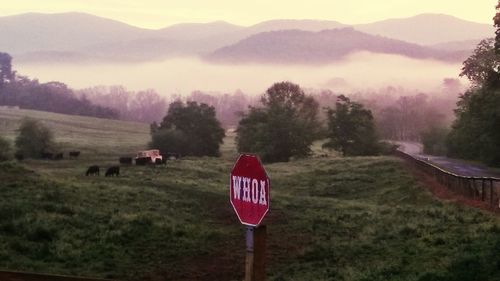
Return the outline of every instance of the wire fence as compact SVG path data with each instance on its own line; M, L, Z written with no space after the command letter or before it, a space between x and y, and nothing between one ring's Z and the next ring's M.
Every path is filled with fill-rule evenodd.
M483 177L463 176L445 170L422 159L417 158L400 150L396 150L396 155L406 160L419 169L432 176L441 184L447 187L450 191L473 200L481 201L486 203L495 209L500 209L500 178L488 177Z

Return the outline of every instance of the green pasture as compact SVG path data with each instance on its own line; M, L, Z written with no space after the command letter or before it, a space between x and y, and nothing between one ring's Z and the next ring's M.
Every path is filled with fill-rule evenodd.
M187 158L169 161L166 167L121 166L121 176L116 178L86 177L85 170L90 165L98 165L104 168L118 164L118 156L133 156L136 151L146 148L149 140L149 128L147 124L71 116L23 110L0 109L0 134L13 142L21 118L28 116L40 120L53 130L61 151L81 150L81 158L58 161L31 160L0 163L0 269L134 280L242 280L244 266L244 228L239 224L228 200L229 171L237 157L233 135L226 136L221 158ZM339 280L374 281L378 280L453 281L500 281L500 222L497 215L435 199L401 164L401 160L391 157L342 158L314 144L315 154L310 158L265 165L271 180L271 211L264 222L268 225L267 270L269 280Z

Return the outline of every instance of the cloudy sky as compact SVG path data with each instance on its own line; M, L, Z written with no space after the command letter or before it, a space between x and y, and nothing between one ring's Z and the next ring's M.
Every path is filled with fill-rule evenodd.
M494 12L496 0L359 0L212 0L67 0L0 0L0 16L32 12L53 13L75 11L84 12L125 22L137 26L149 28L159 28L182 22L206 22L218 20L222 20L241 25L249 25L271 19L312 19L335 20L348 24L365 23L396 17L407 17L422 13L444 13L475 22L491 23Z

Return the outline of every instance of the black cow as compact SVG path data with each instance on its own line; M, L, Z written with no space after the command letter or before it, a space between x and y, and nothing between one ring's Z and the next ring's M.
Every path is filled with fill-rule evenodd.
M95 165L94 165L92 166L91 166L87 169L86 176L93 175L97 175L98 177L100 173L100 169L99 166Z
M105 177L112 176L119 176L120 174L120 167L118 166L113 166L109 168L108 168L105 174Z
M155 165L166 165L167 161L167 159L166 158L162 158L162 159L157 158L156 160L155 158Z
M179 153L171 152L167 152L166 154L162 154L162 157L168 159L177 159L181 158L181 155Z
M41 158L44 159L53 159L53 153L43 152L41 154Z
M135 161L136 165L145 165L151 163L152 163L152 161L151 157L143 157L141 158L136 158Z
M55 154L53 159L56 160L61 160L63 159L63 155L65 154L61 153L58 153L56 154Z
M80 156L80 151L70 151L69 153L69 157L72 158L78 158L79 154Z
M133 162L132 157L120 157L119 160L120 164L132 164Z
M22 153L18 152L17 151L14 155L14 156L18 161L22 161L24 159L24 155Z

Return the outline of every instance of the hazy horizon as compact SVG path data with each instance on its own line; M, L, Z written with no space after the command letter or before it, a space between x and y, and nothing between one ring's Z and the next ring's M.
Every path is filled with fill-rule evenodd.
M443 50L433 49L432 44L449 42L459 44L465 40L481 39L493 32L494 28L446 17L423 17L402 22L394 21L366 26L356 26L361 33L330 34L330 42L322 34L311 39L307 32L283 38L258 35L264 32L285 29L302 29L300 24L278 24L247 30L229 27L209 26L173 29L168 32L148 32L88 17L24 17L18 20L6 21L4 32L10 39L2 50L29 54L18 61L14 53L13 66L19 74L38 79L42 82L59 81L74 89L101 86L122 85L133 91L152 89L163 95L187 95L194 91L229 93L240 90L251 95L261 94L276 81L291 81L305 88L324 89L348 92L392 86L427 92L437 89L445 78L458 78L462 66L460 61L448 62L442 57L454 57L455 51L445 54ZM168 23L197 22L196 13L204 13L209 21L224 21L247 26L270 19L306 18L331 20L349 24L407 17L425 13L439 13L472 20L457 11L473 11L486 21L494 14L494 1L486 0L469 4L444 1L437 3L429 1L391 1L391 5L371 4L355 1L347 2L336 0L328 2L316 0L308 4L314 12L306 13L295 4L287 5L283 13L272 13L279 5L272 3L263 11L247 7L246 14L255 15L245 23L222 14L206 12L211 8L220 11L235 8L233 16L243 12L247 4L229 4L224 0L196 5L189 0L179 4L153 0L140 4L129 2L119 6L115 0L85 2L48 0L43 7L32 1L7 4L0 14L33 12L54 13L77 11L121 21L127 24L146 27L127 15L136 7L145 20L158 13L164 16L156 21L164 28ZM222 49L222 61L248 61L252 63L222 64L202 60ZM305 25L303 30L313 30L320 27L337 28L336 24ZM359 16L361 4L368 11L369 17ZM67 55L72 62L56 62ZM429 22L428 18L435 19L441 30ZM443 3L455 4L442 11ZM239 49L224 48L236 45L243 41ZM115 3L112 10L120 15L105 12ZM331 12L328 17L322 16L325 11ZM373 50L363 47L377 45ZM470 51L468 44L462 51ZM425 58L443 58L439 61ZM282 61L272 61L279 56ZM176 13L185 17L175 18ZM408 6L419 8L407 10ZM255 35L254 40L245 40ZM328 5L336 9L326 9Z
M494 8L496 4L494 0L462 1L443 0L445 1L417 0L386 1L386 5L376 2L359 0L355 1L329 0L313 0L306 3L295 3L283 0L279 0L271 2L259 0L246 3L240 1L216 0L205 3L193 0L188 0L180 2L173 1L147 0L139 2L126 2L113 0L95 1L75 0L69 1L49 0L41 2L34 0L26 0L3 3L0 16L7 16L33 12L46 13L83 12L124 22L131 25L144 28L156 29L180 23L203 23L217 21L224 21L238 25L247 26L274 19L300 19L333 20L348 24L361 24L394 18L403 18L425 13L447 14L462 19L479 23L491 23Z
M0 17L20 16L27 14L56 15L70 13L77 13L86 14L116 21L138 28L149 30L159 30L175 26L181 24L205 24L221 22L241 27L251 27L258 24L277 20L303 21L329 21L338 22L347 26L371 24L385 21L411 18L423 15L439 15L450 16L462 20L474 23L485 24L492 24L492 20L479 21L461 17L443 12L427 12L423 11L420 13L409 14L401 16L388 17L359 22L347 22L339 20L335 18L291 18L287 17L279 18L268 18L253 22L244 24L222 19L209 19L202 21L182 21L163 24L159 23L158 25L152 26L143 25L131 23L126 20L82 11L72 10L56 12L44 12L32 11L10 14L2 14L0 11Z
M377 89L389 86L401 87L421 91L431 91L440 86L444 78L457 78L461 67L461 63L448 63L431 60L420 60L394 55L388 55L360 52L351 55L340 61L324 65L308 65L292 64L288 65L251 63L243 64L212 64L196 58L174 58L157 62L135 63L53 63L49 64L29 63L14 63L14 68L22 75L37 79L41 82L60 81L75 89L79 89L102 85L107 86L122 85L131 90L136 91L148 89L154 89L163 96L174 94L187 95L194 91L229 93L239 90L251 95L257 95L262 93L276 81L290 81L300 84L303 88L326 89L343 92L370 89ZM380 71L380 66L384 64L384 71Z

